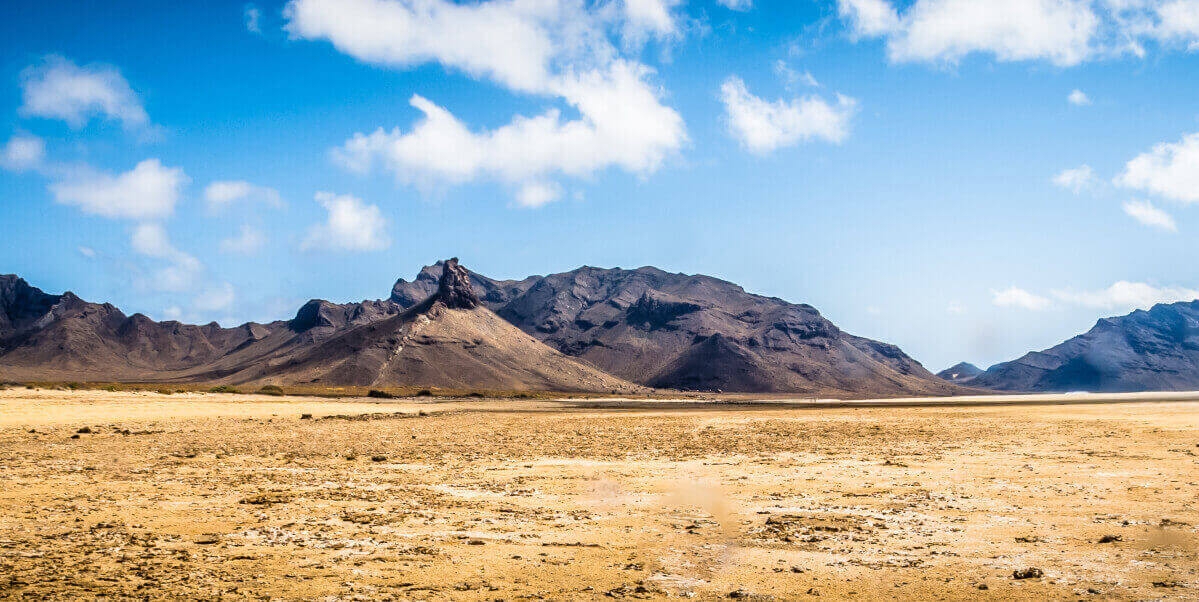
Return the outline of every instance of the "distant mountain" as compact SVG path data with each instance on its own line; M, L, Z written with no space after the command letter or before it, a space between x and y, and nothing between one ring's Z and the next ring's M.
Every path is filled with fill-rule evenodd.
M628 390L629 382L661 389L858 396L943 395L959 391L954 384L938 379L895 346L844 333L812 307L748 293L735 284L702 275L672 274L650 267L631 270L584 267L569 272L511 280L496 280L441 262L423 268L413 281L398 280L388 299L345 304L312 299L291 320L226 328L153 321L142 315L127 317L114 307L85 302L71 294L47 295L14 276L0 277L0 380L102 380L312 383L333 385L412 384L461 388L559 388L563 390ZM442 296L442 275L458 271L479 305L468 308L432 301Z
M475 290L485 305L509 322L552 347L629 381L658 388L715 391L851 394L856 395L940 395L954 393L955 387L938 379L895 346L845 334L812 307L747 293L735 284L707 276L668 273L650 266L632 270L585 267L568 272L514 281L499 281L472 273ZM403 306L432 291L437 266L428 266L411 282L397 281L390 300Z
M974 379L969 385L1005 391L1074 391L1115 392L1193 390L1199 389L1199 301L1159 304L1147 311L1138 310L1121 317L1100 319L1090 331L1044 351L1030 353L1016 360L996 365Z
M936 374L937 377L947 381L959 384L964 384L969 382L979 375L983 373L983 370L972 364L967 362L961 362L951 367Z

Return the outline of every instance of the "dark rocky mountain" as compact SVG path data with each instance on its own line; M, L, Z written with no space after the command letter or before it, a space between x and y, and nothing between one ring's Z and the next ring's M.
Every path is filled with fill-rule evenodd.
M584 267L569 272L515 281L498 281L471 273L476 292L485 305L509 322L552 347L627 380L652 387L712 391L816 393L868 395L933 395L953 393L955 387L939 380L895 346L857 337L841 331L812 307L747 293L735 284L707 276L674 274L650 267L631 270ZM436 265L424 269L413 282L398 281L390 299L403 306L431 291Z
M1199 390L1199 301L1169 304L1159 304L1147 311L1137 310L1125 316L1101 319L1091 330L1047 350L1030 353L1016 360L996 365L974 379L969 385L1005 391L1076 391L1111 392Z
M671 274L651 267L629 270L586 267L564 273L513 280L495 280L467 271L452 260L423 268L413 281L398 280L387 300L340 304L315 299L302 306L292 320L230 328L153 322L144 316L126 317L114 307L83 302L73 295L48 296L13 277L0 291L4 312L0 322L0 377L12 380L199 380L225 382L399 383L403 378L435 378L462 387L559 386L578 391L582 369L598 368L615 378L603 382L602 390L618 389L623 380L655 388L734 392L800 393L859 396L938 395L957 392L955 385L936 378L897 347L844 333L812 307L748 293L735 284L702 275ZM570 383L554 382L535 365L540 362L572 374ZM443 297L443 276L450 278L454 296L433 309L431 300ZM399 363L384 356L402 340L409 341ZM452 380L432 366L471 367ZM492 338L520 354L487 348ZM587 372L586 378L600 384L600 377Z
M947 381L960 384L966 384L973 380L974 378L983 373L982 369L968 362L961 362L936 374L936 376Z
M453 259L441 264L443 273L435 292L421 302L394 315L342 330L324 341L276 355L271 362L256 362L234 375L212 375L234 382L265 382L370 386L410 385L464 389L577 391L595 391L626 394L641 392L642 388L575 360L543 344L507 322L482 305L466 271Z

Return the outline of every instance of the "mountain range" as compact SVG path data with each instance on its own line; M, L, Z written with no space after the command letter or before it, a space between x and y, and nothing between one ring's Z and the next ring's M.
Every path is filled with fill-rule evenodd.
M999 364L963 382L969 386L1004 391L1034 391L1057 392L1076 391L1117 392L1188 390L1199 390L1199 301L1155 305L1150 310L1138 310L1124 316L1101 319L1087 332L1046 350L1029 353L1016 360Z
M390 386L573 391L636 392L652 389L819 394L854 396L949 395L959 391L958 387L935 377L897 347L845 333L809 306L748 293L737 285L708 276L673 274L649 267L631 270L584 267L568 272L515 280L496 280L470 272L451 260L424 267L412 281L398 280L387 299L345 304L314 300L303 305L291 320L224 328L215 323L200 326L151 320L142 314L127 316L111 305L86 302L71 293L49 295L13 275L0 276L0 379Z

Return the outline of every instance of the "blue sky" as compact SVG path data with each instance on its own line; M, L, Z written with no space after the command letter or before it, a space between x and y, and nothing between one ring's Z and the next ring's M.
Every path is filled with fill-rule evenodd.
M1195 204L1199 198L1199 0L1015 0L1009 2L846 0L497 0L457 3L442 0L296 0L292 2L8 2L0 10L0 215L6 225L0 268L51 292L67 290L156 318L231 324L287 318L309 297L346 301L385 297L392 282L442 257L459 256L467 267L499 279L587 266L660 268L727 278L754 292L812 304L849 332L896 343L933 370L964 359L985 365L1043 348L1089 328L1099 317L1199 295Z

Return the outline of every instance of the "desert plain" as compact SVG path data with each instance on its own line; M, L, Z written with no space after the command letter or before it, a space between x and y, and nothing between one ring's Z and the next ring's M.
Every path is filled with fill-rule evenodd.
M695 598L700 599L1199 599L1199 404L1192 395L1066 396L840 403L796 400L633 401L592 399L338 399L190 393L79 391L12 387L0 393L0 599L153 599L474 600Z

